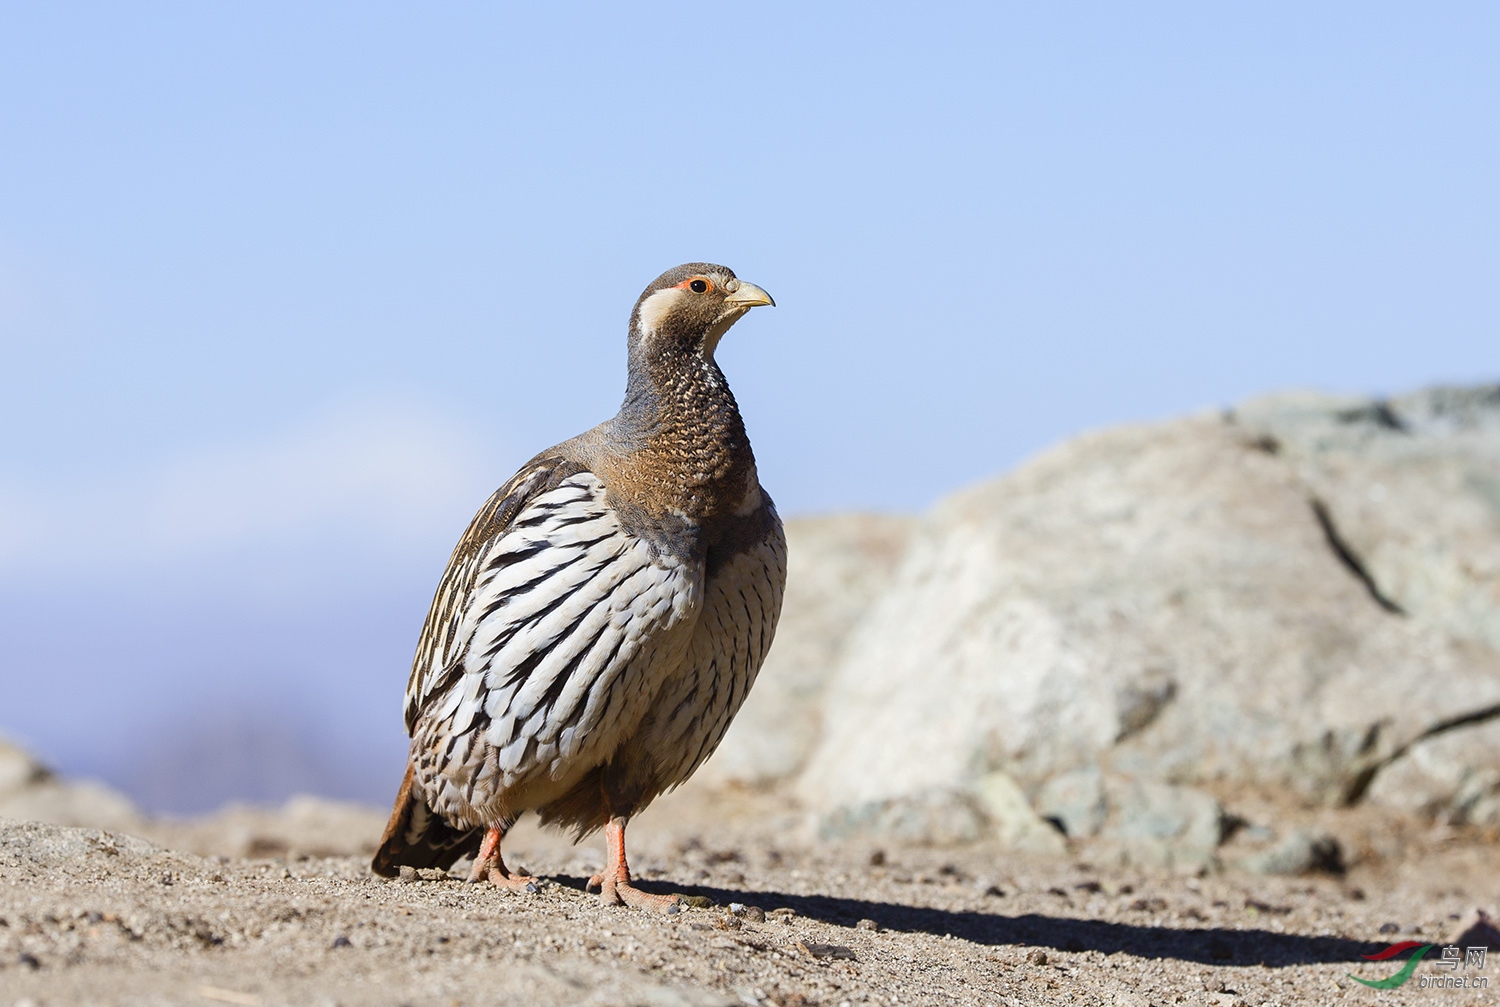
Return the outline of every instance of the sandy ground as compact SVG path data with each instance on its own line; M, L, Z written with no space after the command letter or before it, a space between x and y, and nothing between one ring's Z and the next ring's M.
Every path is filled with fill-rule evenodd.
M1385 978L1397 967L1359 958L1396 940L1446 943L1459 935L1480 909L1500 909L1500 846L1480 840L1449 839L1400 862L1372 859L1342 877L1266 878L1229 874L1192 877L1070 860L1028 860L987 845L936 849L813 842L778 804L745 798L732 807L666 798L631 827L632 860L649 888L695 896L696 906L668 917L600 905L581 885L602 860L598 839L573 848L562 838L521 827L507 846L508 860L551 879L538 894L508 893L427 872L396 881L373 877L363 856L198 857L116 834L0 822L0 1007L76 1004L411 1005L547 1004L986 1005L1070 1002L1089 1004L1491 1004L1500 999L1500 947L1482 971L1458 972L1490 980L1484 990L1423 989L1420 979L1450 974L1426 962L1403 988L1377 993L1346 977ZM185 846L203 845L202 830L182 833Z

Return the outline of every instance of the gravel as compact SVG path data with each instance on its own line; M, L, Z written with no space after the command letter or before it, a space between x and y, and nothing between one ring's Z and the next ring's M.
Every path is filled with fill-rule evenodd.
M366 856L201 857L117 834L0 820L0 1007L76 1004L412 1005L547 1004L618 1005L1003 1005L1075 1002L1123 1005L1373 1003L1375 995L1346 976L1383 978L1394 970L1359 957L1397 940L1450 941L1482 910L1500 907L1500 847L1483 837L1448 836L1399 860L1366 858L1340 876L1189 875L1069 859L1026 859L986 842L957 847L866 846L802 840L786 815L701 813L668 799L632 829L633 857L647 888L698 896L699 905L669 917L604 906L581 888L600 860L596 842L574 848L560 838L522 827L507 846L507 859L551 880L537 893L510 893L427 870L389 881L369 874ZM1381 1003L1431 1002L1415 981L1379 995ZM1494 1003L1494 990L1442 990L1444 1004ZM1485 971L1500 985L1500 948Z

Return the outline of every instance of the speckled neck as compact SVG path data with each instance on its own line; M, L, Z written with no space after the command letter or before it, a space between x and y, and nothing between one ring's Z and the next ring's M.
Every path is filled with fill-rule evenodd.
M753 454L738 407L723 375L710 355L677 341L636 338L632 332L627 391L619 414L611 421L613 442L622 450L615 482L632 502L654 513L675 513L699 521L734 512L743 501L754 470Z

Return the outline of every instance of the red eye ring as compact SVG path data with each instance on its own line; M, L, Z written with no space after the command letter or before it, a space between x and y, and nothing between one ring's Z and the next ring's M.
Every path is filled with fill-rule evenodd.
M695 293L704 293L713 290L713 285L711 281L703 277L694 277L678 285L679 287L688 289Z

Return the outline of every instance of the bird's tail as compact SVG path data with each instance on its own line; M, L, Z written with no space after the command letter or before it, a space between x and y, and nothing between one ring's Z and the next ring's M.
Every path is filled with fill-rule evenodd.
M429 808L424 797L415 785L412 767L409 763L390 818L372 862L372 868L376 874L388 877L397 875L401 866L446 869L463 856L477 852L484 830L476 828L455 829Z

